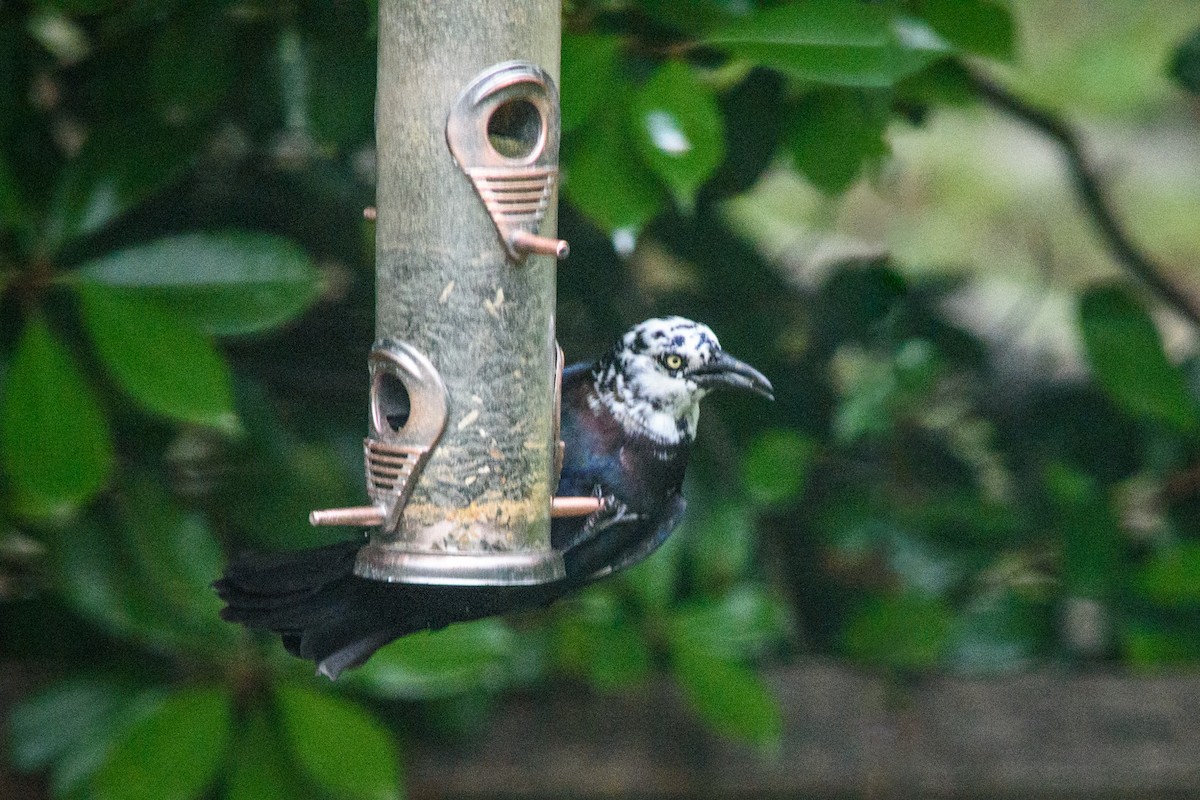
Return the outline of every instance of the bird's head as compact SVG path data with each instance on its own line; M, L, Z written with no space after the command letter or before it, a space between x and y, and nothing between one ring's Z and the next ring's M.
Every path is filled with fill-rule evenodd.
M701 399L714 389L729 388L747 391L773 400L772 385L759 371L723 351L714 332L705 325L681 317L674 316L647 320L631 328L596 365L593 371L596 388L595 402L606 407L627 430L648 436L661 444L668 445L691 440L695 435Z

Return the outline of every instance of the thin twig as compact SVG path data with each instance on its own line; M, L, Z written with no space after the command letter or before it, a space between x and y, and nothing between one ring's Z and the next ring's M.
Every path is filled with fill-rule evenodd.
M1017 97L987 77L973 70L967 70L973 88L981 98L993 106L1038 130L1056 142L1063 152L1073 187L1085 211L1096 227L1103 241L1117 262L1154 292L1161 300L1196 326L1200 328L1200 308L1191 296L1167 277L1166 270L1135 245L1114 212L1111 200L1096 167L1083 150L1078 133L1064 120Z

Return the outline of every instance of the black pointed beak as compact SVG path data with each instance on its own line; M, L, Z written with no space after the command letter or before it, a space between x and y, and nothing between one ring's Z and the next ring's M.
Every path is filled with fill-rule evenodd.
M769 400L774 400L773 388L769 380L756 369L720 350L714 359L702 366L690 371L689 376L697 385L707 389L728 388L749 392L764 397Z

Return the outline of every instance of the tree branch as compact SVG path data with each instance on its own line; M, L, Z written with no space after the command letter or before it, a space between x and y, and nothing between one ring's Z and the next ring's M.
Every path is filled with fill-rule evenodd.
M1058 144L1064 155L1072 184L1085 212L1092 220L1102 240L1116 261L1157 295L1161 300L1196 326L1200 328L1200 310L1194 298L1167 277L1165 269L1135 245L1114 212L1112 203L1095 166L1083 150L1077 131L1062 119L1017 97L989 78L968 68L966 73L974 90L985 102L1043 133Z

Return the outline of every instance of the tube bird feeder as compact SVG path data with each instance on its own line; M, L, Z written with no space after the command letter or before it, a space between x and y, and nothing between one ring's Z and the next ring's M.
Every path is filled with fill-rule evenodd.
M555 268L568 246L554 236L558 168L560 7L556 0L508 0L504 2L380 0L377 110L376 339L371 356L370 434L363 445L369 506L312 512L312 523L376 526L358 555L355 572L362 577L395 582L459 585L517 585L551 581L563 577L563 558L550 547L550 516L560 457L558 437L558 381L562 365L554 334ZM584 514L598 507L592 498L572 498L558 504L561 514Z

